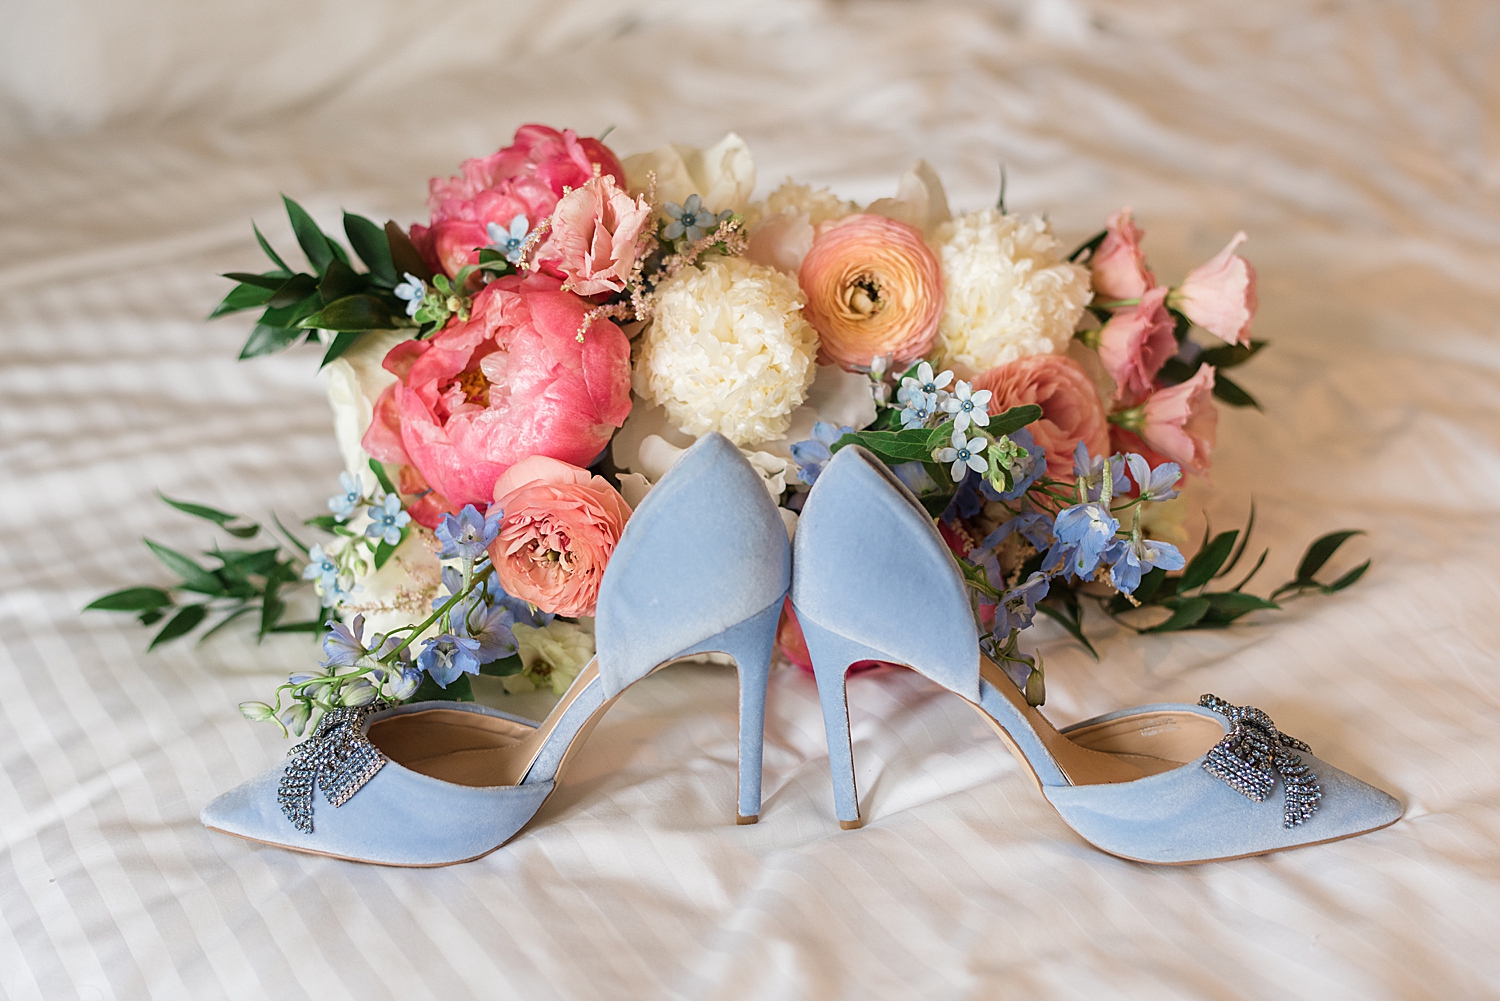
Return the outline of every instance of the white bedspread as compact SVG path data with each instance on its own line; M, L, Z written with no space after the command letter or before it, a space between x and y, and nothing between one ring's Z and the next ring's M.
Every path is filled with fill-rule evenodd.
M1500 21L1493 3L1099 0L1008 2L480 3L26 0L5 5L0 43L0 925L0 995L10 998L869 998L1474 998L1500 995L1500 82ZM237 363L248 320L201 322L228 285L213 272L258 267L249 219L290 250L279 190L334 224L340 207L407 222L422 218L426 178L495 148L528 120L602 131L622 153L740 132L755 153L762 194L789 174L863 200L883 195L918 156L937 166L959 208L991 203L1003 161L1013 210L1046 211L1067 240L1088 235L1121 204L1134 205L1156 273L1173 280L1245 228L1261 279L1259 334L1274 347L1239 374L1266 410L1225 412L1207 508L1216 528L1239 524L1254 494L1270 585L1286 579L1306 541L1336 527L1368 529L1336 563L1374 557L1368 578L1338 597L1302 599L1226 632L1135 638L1094 617L1099 663L1044 626L1053 720L1061 724L1124 705L1216 693L1263 708L1332 763L1396 792L1408 811L1394 828L1338 844L1225 864L1153 869L1093 851L1060 822L989 730L958 700L905 672L858 676L850 686L866 830L836 829L813 682L793 668L773 677L762 823L733 827L735 679L727 668L681 666L634 686L606 717L559 792L515 843L473 864L433 871L390 870L292 854L205 832L196 817L207 799L278 761L286 744L235 712L315 654L305 636L256 644L244 631L145 653L147 635L126 617L78 611L103 590L166 579L138 539L202 549L212 532L160 504L153 490L259 516L317 513L340 466L311 352Z

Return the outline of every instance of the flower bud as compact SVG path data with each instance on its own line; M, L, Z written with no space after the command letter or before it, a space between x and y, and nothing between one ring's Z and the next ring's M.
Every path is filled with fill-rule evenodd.
M252 721L263 721L271 719L274 715L274 708L264 702L254 701L247 701L239 704L238 709L246 719Z

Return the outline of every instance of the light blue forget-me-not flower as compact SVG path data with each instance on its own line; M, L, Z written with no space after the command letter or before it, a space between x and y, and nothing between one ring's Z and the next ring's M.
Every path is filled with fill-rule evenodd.
M371 521L365 530L365 535L371 538L380 539L389 545L396 545L401 541L402 530L410 521L410 515L402 509L399 498L394 494L387 494L382 504L371 506L368 510Z
M491 222L487 224L486 232L491 243L485 248L500 253L512 266L519 266L521 255L529 229L529 223L525 214L518 214L511 221L507 230L497 223Z

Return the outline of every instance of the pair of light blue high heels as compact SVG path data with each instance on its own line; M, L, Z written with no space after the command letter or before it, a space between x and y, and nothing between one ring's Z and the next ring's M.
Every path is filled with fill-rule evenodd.
M758 820L767 685L779 614L789 591L812 656L827 731L837 817L845 829L860 826L845 694L845 673L855 662L873 660L904 664L968 700L1010 745L1064 821L1106 852L1143 862L1182 863L1232 858L1354 836L1395 822L1402 810L1394 798L1318 760L1258 711L1205 697L1204 705L1158 704L1107 714L1058 731L1024 700L1009 679L981 653L963 577L925 510L880 462L858 447L842 449L820 474L797 525L794 559L783 523L756 473L727 439L709 434L688 450L631 517L601 583L595 628L597 655L541 724L474 704L424 703L333 710L285 763L212 801L201 814L205 826L252 840L352 860L403 866L437 866L472 860L502 846L537 813L569 759L622 690L663 665L703 652L725 652L737 663L740 689L738 822Z

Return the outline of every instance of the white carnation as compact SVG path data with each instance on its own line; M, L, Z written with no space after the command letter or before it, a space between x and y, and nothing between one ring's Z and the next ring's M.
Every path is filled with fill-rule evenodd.
M1062 259L1062 246L1045 220L1004 215L993 208L962 215L938 228L936 233L946 300L937 342L940 365L975 372L1031 355L1064 352L1090 296L1089 270Z
M801 314L805 300L795 278L770 268L732 257L707 259L697 267L685 267L660 287L653 321L643 339L640 367L644 371L646 392L666 410L674 426L694 437L716 430L740 446L780 437L789 426L791 413L803 402L816 373L817 334Z

